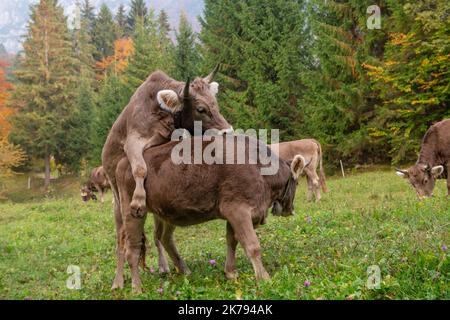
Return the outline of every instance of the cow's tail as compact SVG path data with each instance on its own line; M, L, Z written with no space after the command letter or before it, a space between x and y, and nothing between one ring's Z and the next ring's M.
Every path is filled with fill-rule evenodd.
M319 182L324 193L326 193L329 191L327 186L326 183L325 174L323 166L323 154L321 145L317 140L316 142L318 146L319 154Z

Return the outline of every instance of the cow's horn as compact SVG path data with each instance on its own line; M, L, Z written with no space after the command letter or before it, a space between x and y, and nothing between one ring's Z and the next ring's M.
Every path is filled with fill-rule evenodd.
M188 78L186 82L186 86L185 86L183 95L185 99L188 99L189 98L190 86L190 78Z
M212 83L214 79L220 68L220 64L217 64L215 68L212 72L211 74L204 78L204 81L208 83Z

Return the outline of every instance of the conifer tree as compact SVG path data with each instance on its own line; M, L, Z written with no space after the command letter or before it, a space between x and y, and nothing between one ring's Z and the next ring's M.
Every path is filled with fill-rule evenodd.
M95 59L98 61L108 56L112 55L114 51L115 31L115 27L112 14L109 8L105 3L100 8L100 10L97 18L95 21L93 36L93 42L96 48L96 52L94 54Z
M11 103L18 111L13 117L12 121L13 127L10 137L13 143L19 144L31 157L44 159L45 168L45 186L48 187L50 182L50 159L52 155L56 156L64 152L67 147L64 139L71 134L69 123L73 120L74 106L74 95L76 84L76 61L72 53L72 45L66 19L63 9L55 0L42 0L37 4L32 6L31 14L26 38L23 44L24 52L19 69L16 73L18 83Z
M175 74L174 76L181 80L191 78L191 79L199 74L201 59L197 42L197 36L189 22L185 13L183 11L180 15L179 31L176 34L176 46L174 50L174 66Z
M127 33L132 36L134 32L137 24L139 20L140 21L145 25L147 25L149 12L144 0L131 0L131 7L128 15L127 22Z
M124 5L122 4L121 4L118 9L115 18L116 35L116 39L120 39L125 37L127 34L127 19Z

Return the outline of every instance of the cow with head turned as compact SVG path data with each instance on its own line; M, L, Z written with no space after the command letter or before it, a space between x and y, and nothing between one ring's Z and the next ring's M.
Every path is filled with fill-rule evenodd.
M419 199L421 199L433 196L434 187L437 179L447 179L447 196L450 197L450 118L431 126L424 136L418 161L415 165L406 170L396 169L397 175L408 180L415 190Z
M146 211L146 193L144 187L144 182L147 176L147 166L144 160L143 154L145 150L169 142L174 129L186 129L193 134L195 121L201 121L203 130L215 131L219 134L224 134L232 131L232 127L221 114L216 98L220 85L213 79L219 68L218 65L215 70L208 76L204 78L197 78L191 82L189 80L185 83L173 79L161 71L157 71L151 74L137 90L114 124L108 136L102 152L102 164L111 186L114 196L115 203L114 207L117 233L121 228L123 221L120 209L120 202L115 173L118 162L125 156L130 162L135 185L131 203L131 214L139 215Z
M303 173L306 177L308 186L307 200L312 202L313 194L317 203L321 198L320 187L324 193L328 192L323 165L323 156L321 143L314 139L304 139L302 140L290 141L271 145L270 147L284 160L292 161L296 155L302 155L310 163L305 169ZM317 173L317 169L319 169L319 176Z
M81 192L82 201L86 202L90 200L97 200L97 197L95 196L95 192L100 192L100 199L101 203L104 203L104 195L107 189L110 189L110 185L107 177L104 171L103 167L97 167L92 170L90 176L89 181L82 187Z

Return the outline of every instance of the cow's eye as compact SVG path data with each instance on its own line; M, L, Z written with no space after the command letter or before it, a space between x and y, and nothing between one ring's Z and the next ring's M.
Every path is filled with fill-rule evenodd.
M203 107L198 107L197 110L198 113L205 113L206 111L207 110Z

